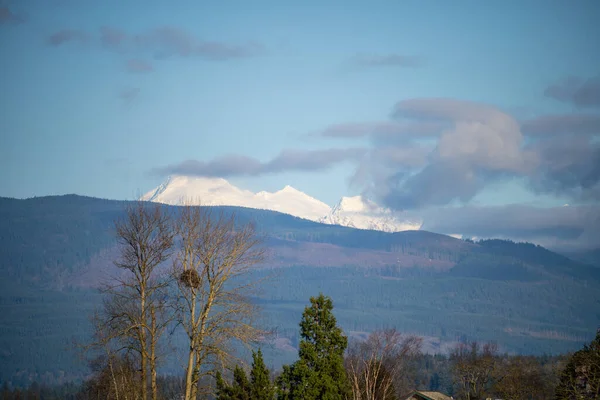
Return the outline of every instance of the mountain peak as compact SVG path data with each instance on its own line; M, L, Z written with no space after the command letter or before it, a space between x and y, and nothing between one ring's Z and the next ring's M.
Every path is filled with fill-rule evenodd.
M189 177L185 176L174 176L169 178L155 189L145 194L141 199L168 204L181 204L182 200L187 200L194 204L212 206L236 206L272 210L315 221L332 211L328 205L288 185L274 193L263 191L256 193L238 188L222 178Z
M360 196L343 197L333 209L326 204L289 185L276 192L261 191L256 193L238 188L222 178L193 177L185 176L171 176L155 189L145 194L141 199L161 203L177 205L185 201L193 204L211 206L238 206L259 209L271 210L322 223L346 226L355 228L395 232L405 230L419 230L422 222L401 220L388 209L381 208L371 201Z
M288 193L300 193L305 194L295 188L289 185L286 185L284 188L279 191L279 192Z

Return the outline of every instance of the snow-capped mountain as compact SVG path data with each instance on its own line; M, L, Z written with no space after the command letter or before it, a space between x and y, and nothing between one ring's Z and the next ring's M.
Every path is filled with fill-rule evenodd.
M389 210L384 209L369 201L364 202L361 196L351 197L343 197L334 208L290 186L285 187L274 193L263 191L256 193L238 188L222 178L212 178L177 176L173 176L155 189L148 192L141 197L142 200L174 205L187 203L211 206L223 205L230 206L238 206L276 211L321 223L339 225L363 229L379 230L389 232L393 232L405 230L418 230L422 222L401 220Z
M256 193L238 188L222 178L212 178L173 176L158 187L142 196L143 200L175 205L185 202L210 206L224 205L231 206L238 206L276 211L315 221L330 212L330 206L290 186L273 193L263 191Z
M398 216L388 209L384 209L373 202L368 200L365 201L361 196L355 196L353 197L343 197L340 201L331 211L331 212L319 220L319 222L352 227L360 229L378 230L388 232L394 232L408 230L419 230L423 222L419 221L401 220Z

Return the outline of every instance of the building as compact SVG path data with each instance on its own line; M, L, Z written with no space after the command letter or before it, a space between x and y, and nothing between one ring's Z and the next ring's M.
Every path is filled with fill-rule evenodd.
M453 400L453 398L439 392L427 391L421 391L415 390L405 397L403 398L406 400Z

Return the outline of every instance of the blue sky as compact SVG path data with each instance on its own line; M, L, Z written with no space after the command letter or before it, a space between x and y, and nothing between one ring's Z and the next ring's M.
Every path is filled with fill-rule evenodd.
M70 193L127 200L158 185L168 174L221 175L244 189L273 191L289 184L332 205L343 195L365 194L396 210L435 210L450 207L488 207L496 210L511 204L533 207L559 207L568 202L572 208L564 218L570 222L598 218L599 182L600 80L600 4L596 1L456 1L304 2L90 1L0 1L0 163L0 196L25 197Z

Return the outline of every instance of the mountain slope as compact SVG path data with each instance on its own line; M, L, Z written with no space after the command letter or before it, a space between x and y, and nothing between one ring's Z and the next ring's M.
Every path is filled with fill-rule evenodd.
M600 322L600 269L586 266L537 246L501 241L473 243L422 230L389 233L322 224L272 211L235 207L218 207L226 213L234 212L241 222L254 222L263 236L271 260L253 274L268 281L256 300L262 306L265 320L269 327L277 326L278 335L296 345L297 325L308 297L323 292L334 299L338 322L348 334L357 331L367 332L384 327L395 327L401 331L434 337L446 343L458 340L496 340L503 350L530 353L554 353L576 349L589 340ZM85 365L71 351L73 338L81 342L90 338L89 313L100 304L100 297L92 288L109 273L119 253L115 244L113 220L122 216L127 203L69 195L21 200L0 198L0 366L0 379L55 379L85 373ZM279 366L281 357L268 361ZM177 212L177 207L165 206L170 211Z

